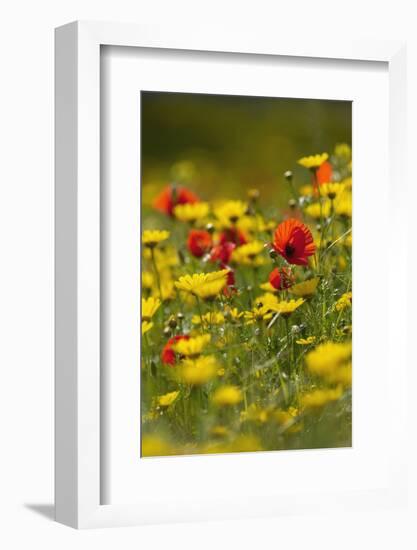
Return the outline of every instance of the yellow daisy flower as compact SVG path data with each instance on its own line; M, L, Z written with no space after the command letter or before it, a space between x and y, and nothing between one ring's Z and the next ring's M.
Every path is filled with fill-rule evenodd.
M236 308L227 307L225 311L225 314L234 321L236 321L243 317L244 313L245 312L241 312Z
M340 366L331 373L330 373L325 377L326 381L330 384L334 384L341 385L346 388L351 386L352 382L352 365L350 362Z
M203 299L208 299L216 297L223 289L226 286L228 270L224 270L208 273L202 273L182 276L175 283L176 288L184 291Z
M344 192L340 196L335 203L335 211L338 215L346 217L352 217L352 196L350 192Z
M333 200L340 196L342 192L343 192L345 187L344 187L343 183L335 182L333 183L324 183L319 186L319 190L320 194L322 197L326 197L331 200Z
M153 316L161 305L161 301L158 298L151 297L147 298L142 298L142 302L141 315L142 321L149 321Z
M309 345L313 344L316 340L316 337L314 336L310 336L304 339L305 338L303 338L296 340L296 343L299 345Z
M154 283L154 277L152 273L148 271L143 271L141 280L142 282L142 287L147 289L151 289Z
M257 214L255 215L246 215L240 218L237 223L238 228L246 233L267 232L274 230L276 226L276 221L268 221L264 219L261 215Z
M151 248L155 248L159 243L164 241L168 239L170 235L170 232L165 230L145 230L142 234L142 242L146 247Z
M258 322L266 320L270 320L272 318L272 314L269 307L262 306L260 307L255 307L250 311L244 312L244 317L247 324L253 324L254 322Z
M178 391L173 391L158 397L157 400L157 404L161 407L168 407L174 403L178 396L180 392Z
M215 208L214 212L219 221L222 223L224 227L230 227L236 224L240 218L244 216L248 208L248 204L245 202L237 200L231 200L223 203L219 205Z
M264 294L255 299L256 305L256 307L264 307L268 309L269 311L274 310L278 305L279 301L276 295L268 292Z
M292 286L287 290L293 294L299 297L305 297L303 298L311 297L316 292L318 285L320 281L320 277L316 277L311 279L310 279Z
M219 325L224 324L225 320L224 315L220 312L208 312L202 316L203 323L209 325ZM195 324L201 324L201 319L199 315L194 315L192 318L192 323Z
M243 398L241 390L236 386L230 385L226 385L218 388L214 393L212 397L212 401L215 405L220 406L231 406L236 405L241 402Z
M352 350L351 342L343 343L326 342L326 343L321 344L312 351L310 351L306 357L307 365L310 371L315 374L324 374L334 369L336 365L349 361L351 356Z
M335 304L335 308L337 311L341 311L352 306L352 292L348 292L343 294Z
M227 276L228 270L223 270L223 274L212 278L208 278L207 280L201 288L199 288L195 291L195 295L204 300L211 300L217 297L226 285L227 281Z
M190 357L196 357L201 354L206 345L210 342L211 338L210 334L201 335L187 339L182 339L173 344L172 349L181 356Z
M173 210L175 217L179 220L184 222L193 223L204 218L208 216L209 210L209 204L206 202L197 202L195 203L189 203L177 205Z
M330 216L331 210L331 201L327 199L322 201L320 207L320 202L315 202L306 206L304 209L305 214L317 220L323 217L325 218Z
M152 322L144 321L141 324L141 332L143 336L147 332L152 329L153 325L153 323Z
M304 157L300 158L297 162L302 166L309 169L315 169L320 167L329 157L328 153L321 153L323 154L318 154Z
M349 178L346 178L341 182L343 185L345 189L350 191L352 188L352 177L347 177Z
M216 376L219 366L215 357L211 355L203 356L193 359L189 358L182 360L176 368L175 373L180 382L190 385L202 385L210 381Z
M292 299L288 301L279 301L277 305L273 307L273 311L285 317L290 315L299 307L303 304L305 300L302 298L297 299L299 300L294 300Z
M327 404L331 402L337 401L343 394L343 389L341 385L336 388L332 389L317 389L302 395L300 399L300 403L303 408L310 409L316 409L321 408Z
M264 264L266 259L260 256L260 255L265 248L263 243L259 241L253 241L246 244L240 246L234 249L231 258L232 262L243 265L255 266Z
M308 197L312 197L313 195L313 186L309 184L308 184L301 186L299 189L299 194L302 196Z
M152 290L152 294L154 297L162 299L162 301L170 300L175 298L174 283L172 279L161 276L160 289L158 285L154 286Z
M156 264L159 272L161 272L170 268L178 265L179 263L178 253L174 247L167 246L163 249L157 248L151 251L148 247L143 250L143 255L144 259L149 261L152 260L152 252L153 252Z
M335 383L339 382L348 385L351 383L351 362L352 346L351 342L342 343L326 342L318 346L306 355L306 362L308 370L314 375L322 377L329 383Z

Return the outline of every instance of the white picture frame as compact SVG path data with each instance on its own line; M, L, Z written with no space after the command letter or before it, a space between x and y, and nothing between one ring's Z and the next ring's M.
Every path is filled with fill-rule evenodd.
M102 45L215 52L245 53L302 58L322 58L338 60L379 61L388 63L389 79L389 144L390 195L394 199L392 215L395 223L387 245L396 247L397 260L396 277L405 280L406 240L398 241L397 236L402 234L405 222L395 204L400 204L405 192L404 160L405 142L405 46L402 42L372 41L355 42L299 41L289 42L267 34L249 36L218 30L214 36L210 29L191 29L187 36L169 28L151 28L124 24L76 22L61 27L56 30L56 283L56 521L78 528L114 526L177 520L246 516L248 511L238 505L233 511L220 499L205 509L185 517L183 510L176 508L175 501L167 502L164 512L151 504L146 511L134 504L101 505L100 444L100 192L100 49ZM289 495L284 502L267 503L268 512L261 507L253 515L285 513L289 511L341 507L373 506L379 503L389 507L403 502L406 488L404 445L399 430L396 440L396 450L390 457L390 476L384 491L368 490L355 494ZM405 397L407 361L404 345L399 345L396 369L396 379L399 395ZM404 300L390 300L389 315L405 316ZM405 400L396 413L399 420L405 416Z

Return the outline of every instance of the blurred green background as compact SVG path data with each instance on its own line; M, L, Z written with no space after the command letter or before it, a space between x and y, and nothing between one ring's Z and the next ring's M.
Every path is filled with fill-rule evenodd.
M144 207L148 206L161 188L173 181L187 185L204 199L229 198L245 198L247 188L258 188L261 194L261 202L280 201L287 198L289 193L282 174L288 169L293 170L296 184L310 183L309 175L306 170L296 165L297 159L303 156L323 152L331 153L336 143L346 142L351 146L352 102L341 101L188 94L151 92L142 92L141 98L142 114L142 198Z

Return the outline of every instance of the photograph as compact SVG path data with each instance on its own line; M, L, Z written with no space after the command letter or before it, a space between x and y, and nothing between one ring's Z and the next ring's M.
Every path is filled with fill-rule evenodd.
M352 101L201 94L151 91L142 91L140 124L141 194L141 270L141 354L135 367L141 371L141 386L139 390L141 458L149 457L340 448L352 446Z
M2 4L2 175L1 366L2 469L0 550L42 549L159 550L251 550L285 545L298 550L350 550L371 544L379 550L417 550L417 462L416 351L413 345L417 306L414 278L417 190L414 154L417 149L417 32L412 2L365 2L337 5L325 0L292 2L168 2L19 0Z

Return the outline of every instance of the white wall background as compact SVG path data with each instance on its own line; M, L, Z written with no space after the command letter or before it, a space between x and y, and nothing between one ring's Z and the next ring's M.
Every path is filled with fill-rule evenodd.
M245 27L250 35L268 27L278 33L304 36L327 33L331 42L332 36L394 38L408 40L408 120L409 201L404 206L404 215L410 216L410 232L417 200L414 156L417 149L417 109L417 36L415 32L415 2L404 0L353 0L338 2L334 0L256 0L213 0L209 2L156 0L145 2L138 0L15 0L1 5L0 30L0 370L0 547L7 549L22 548L86 548L92 545L99 548L166 548L254 548L283 547L316 549L366 547L411 549L417 546L412 521L416 511L343 516L282 517L278 519L198 525L159 526L99 531L77 532L51 522L53 493L53 27L77 19L107 20L146 23L162 22L179 27L198 24L212 25L214 34L216 24ZM411 398L410 440L416 435L415 408ZM414 246L410 248L410 281L414 279ZM410 397L413 397L416 375L410 372ZM410 443L410 458L415 459L416 443ZM413 337L413 319L410 306L409 331Z

